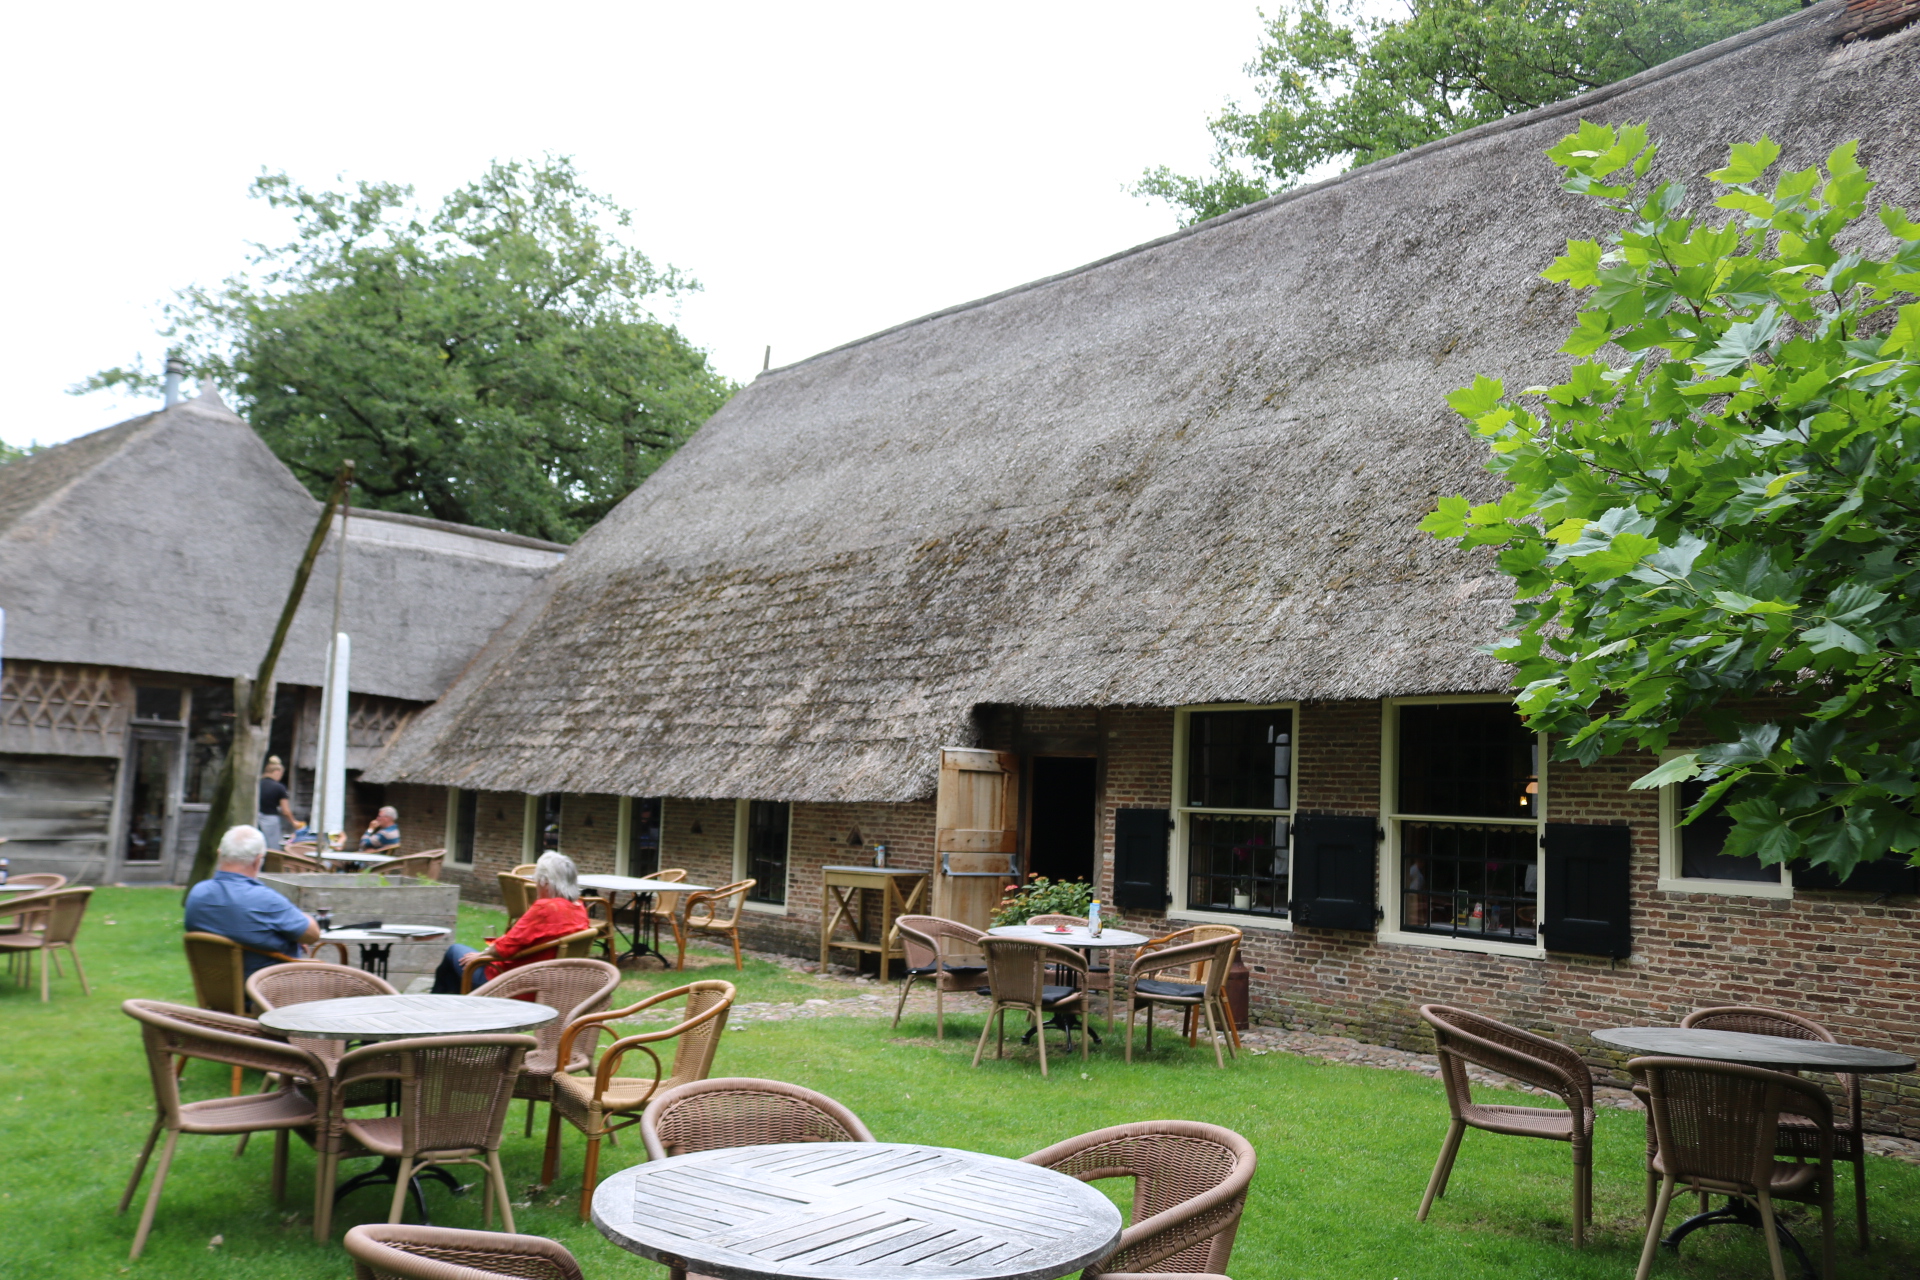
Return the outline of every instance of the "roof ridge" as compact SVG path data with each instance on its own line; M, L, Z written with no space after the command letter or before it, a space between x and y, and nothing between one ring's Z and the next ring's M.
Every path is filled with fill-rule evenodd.
M793 370L922 324L982 307L1004 299L1057 283L1341 184L1485 138L1530 126L1539 121L1574 113L1729 55L1760 41L1783 35L1843 8L1849 0L1818 0L1810 6L1664 62L1635 75L1576 96L1478 126L1381 159L1309 185L1301 186L1060 272L915 317L757 375L755 380Z

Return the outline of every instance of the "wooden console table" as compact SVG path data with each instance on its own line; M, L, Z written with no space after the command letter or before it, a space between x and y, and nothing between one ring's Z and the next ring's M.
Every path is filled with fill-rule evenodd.
M822 869L823 883L821 912L820 961L823 971L828 962L830 949L839 948L878 954L880 978L886 979L889 959L904 958L900 946L887 946L897 918L921 910L927 888L928 872L867 866L827 866ZM863 891L878 892L881 896L879 925L876 936L870 940L864 930ZM835 939L835 930L844 921L853 932L853 940Z

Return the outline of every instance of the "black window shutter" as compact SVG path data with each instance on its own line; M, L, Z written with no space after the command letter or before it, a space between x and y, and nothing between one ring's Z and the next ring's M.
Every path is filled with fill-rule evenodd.
M1631 829L1623 825L1546 824L1544 842L1545 909L1541 927L1546 950L1623 958L1631 953L1631 934L1629 929Z
M1115 907L1162 911L1170 901L1167 889L1170 813L1166 809L1118 808L1115 814L1114 861L1114 903Z
M1291 830L1292 866L1290 913L1295 927L1373 931L1377 923L1376 897L1377 825L1375 818L1302 813L1294 819Z

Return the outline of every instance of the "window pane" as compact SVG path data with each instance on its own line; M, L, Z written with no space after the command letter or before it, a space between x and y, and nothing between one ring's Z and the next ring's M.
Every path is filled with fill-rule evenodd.
M546 793L541 796L539 813L540 829L540 841L539 846L542 851L557 851L561 849L562 829L563 793Z
M455 837L451 855L452 862L467 865L472 864L474 855L474 838L476 826L478 791L460 790L455 810Z
M628 864L628 875L645 876L659 871L661 799L657 798L635 798L630 801Z
M748 806L747 855L747 876L758 882L748 894L749 900L784 905L786 883L789 805L783 802L752 801Z
M1537 939L1538 838L1534 828L1409 821L1401 823L1402 905L1401 928L1411 931L1529 943Z
M234 716L232 685L209 685L193 688L187 739L188 754L183 799L185 803L201 804L210 802L231 741Z
M135 719L177 722L181 719L182 690L177 688L155 687L136 687Z
M1722 851L1734 822L1718 802L1713 808L1690 824L1674 828L1680 845L1681 877L1754 882L1780 883L1780 867L1763 865L1757 858L1725 855ZM1674 819L1677 824L1690 808L1701 799L1710 784L1696 779L1679 783Z
M1195 712L1189 715L1187 804L1200 807L1252 809L1291 809L1291 712L1286 710Z
M1188 814L1188 907L1198 909L1247 912L1280 917L1287 916L1289 873L1289 826L1286 818Z
M1508 702L1403 706L1399 708L1399 813L1523 818L1536 816L1537 781L1536 738L1525 729L1516 710Z

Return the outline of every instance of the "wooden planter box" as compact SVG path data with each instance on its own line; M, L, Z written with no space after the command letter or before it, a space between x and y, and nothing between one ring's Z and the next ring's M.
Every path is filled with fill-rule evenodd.
M323 908L330 909L335 928L372 921L446 928L449 936L432 942L395 941L388 957L387 980L403 993L415 978L432 975L452 938L459 899L459 886L415 877L355 873L347 874L262 874L259 879L284 895L311 916ZM360 964L359 946L347 942L348 964ZM333 958L329 947L325 958Z

